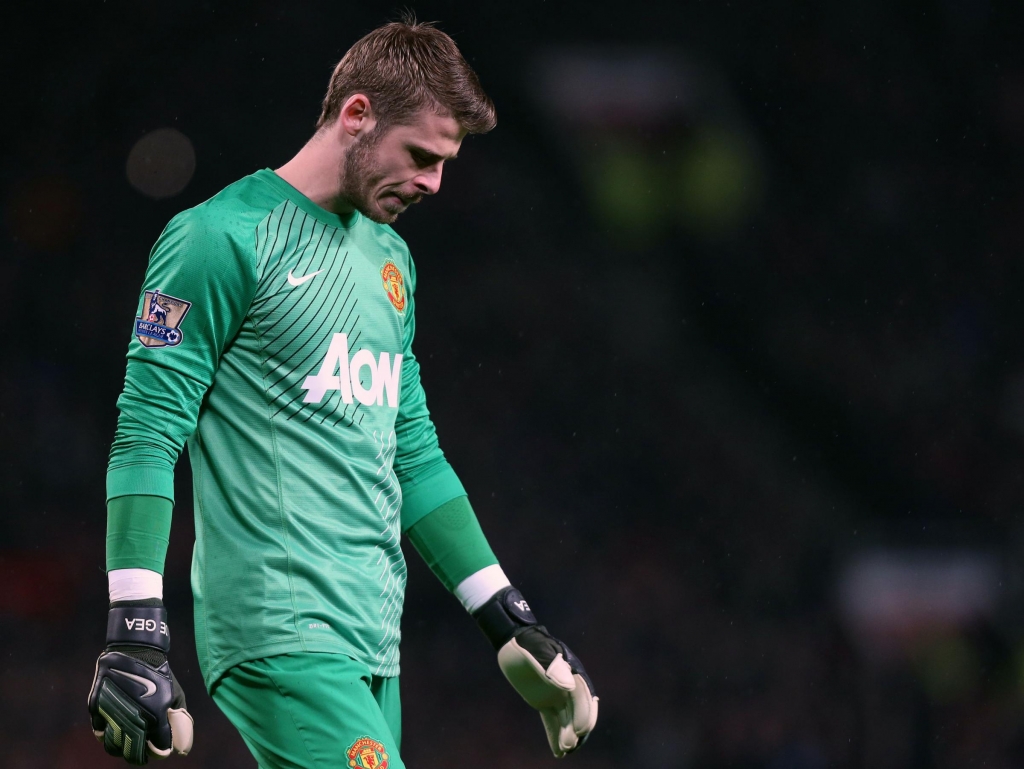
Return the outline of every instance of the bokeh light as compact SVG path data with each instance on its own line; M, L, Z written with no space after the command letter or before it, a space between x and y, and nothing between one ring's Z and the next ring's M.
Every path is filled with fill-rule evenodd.
M196 165L195 151L189 138L175 128L161 128L146 134L135 143L128 156L126 172L129 181L134 188L146 196L156 199L173 197L183 191L193 176Z

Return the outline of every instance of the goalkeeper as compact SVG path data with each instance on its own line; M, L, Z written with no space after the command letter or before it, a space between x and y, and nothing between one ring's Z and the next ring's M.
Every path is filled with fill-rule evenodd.
M315 134L293 159L277 170L260 170L171 220L152 250L128 353L127 373L107 477L107 565L110 596L106 647L98 660L88 702L94 732L107 751L135 764L191 749L194 724L169 666L170 626L162 600L162 578L173 504L173 467L185 442L192 464L196 534L192 574L197 652L206 685L262 767L400 767L399 639L406 570L399 539L405 534L445 586L457 596L494 646L502 672L526 701L540 712L551 750L558 758L581 746L597 721L597 697L579 659L535 620L525 599L509 584L481 530L463 487L438 446L414 353L416 271L405 243L388 225L409 205L439 191L443 162L454 158L466 133L486 133L496 124L493 105L450 37L431 26L410 20L378 27L353 45L333 72Z

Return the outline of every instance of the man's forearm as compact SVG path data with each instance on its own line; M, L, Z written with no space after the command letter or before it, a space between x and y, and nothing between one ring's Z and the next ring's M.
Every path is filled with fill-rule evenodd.
M441 505L414 524L406 533L431 570L449 591L453 591L471 612L478 601L485 601L495 592L508 584L483 533L478 520L466 496L460 496ZM480 596L480 592L487 592L493 585L493 590L486 596Z
M141 495L128 495L110 499L107 505L106 566L108 572L125 569L143 569L162 574L168 545L173 505L170 500L159 496Z

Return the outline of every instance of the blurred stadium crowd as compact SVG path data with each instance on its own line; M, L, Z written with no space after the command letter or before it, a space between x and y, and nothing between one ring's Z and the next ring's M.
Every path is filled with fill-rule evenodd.
M601 721L589 745L566 761L577 767L797 769L1018 767L1024 765L1024 647L1022 549L1024 400L1019 265L1024 238L1024 73L1021 6L976 0L925 3L495 4L414 3L421 19L441 18L498 104L499 129L467 140L440 193L398 221L419 267L417 351L442 445L464 482L500 560L542 618L584 658L602 697ZM19 42L0 51L6 66L2 190L0 437L0 765L11 769L113 766L87 729L85 697L104 630L104 471L131 324L149 247L169 218L257 168L280 165L308 137L331 66L355 38L388 18L391 6L189 2L175 4L26 6L13 11ZM404 756L411 767L472 766L518 769L551 761L537 719L502 681L488 645L409 548L410 586L403 626ZM191 636L191 491L183 461L165 585L176 642L171 655L198 725L190 768L254 766L240 739L203 691Z

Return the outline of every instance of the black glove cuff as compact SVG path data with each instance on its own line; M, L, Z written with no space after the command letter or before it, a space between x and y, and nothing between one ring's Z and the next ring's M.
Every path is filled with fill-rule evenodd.
M497 593L472 615L492 645L497 651L523 628L534 626L538 624L528 604L518 590L512 587L506 587Z
M170 638L167 620L167 612L161 602L150 601L142 602L125 602L112 603L108 613L107 634L106 638L107 646L131 645L152 647L166 653L170 650ZM157 605L139 605L153 603Z

